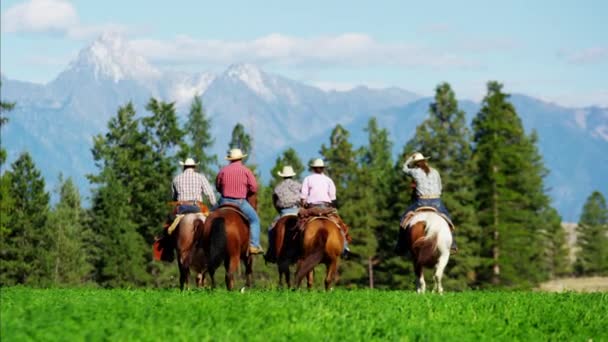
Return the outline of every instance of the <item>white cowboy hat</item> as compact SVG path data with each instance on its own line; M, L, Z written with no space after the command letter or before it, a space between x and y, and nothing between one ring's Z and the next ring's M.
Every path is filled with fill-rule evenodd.
M430 157L424 157L422 153L416 152L410 157L411 159L411 163L414 163L419 161L426 160L430 159Z
M318 158L318 159L313 160L313 162L309 165L314 168L318 167L320 168L325 167L324 163L322 159Z
M246 157L248 155L242 153L241 149L236 148L230 150L228 156L224 159L233 161L234 160L240 160Z
M186 162L181 162L180 160L179 164L183 166L194 166L199 164L195 162L194 159L190 158L188 158L184 161Z
M296 174L293 169L292 166L284 166L282 171L277 172L277 173L279 176L284 178L288 177L292 177L296 175Z

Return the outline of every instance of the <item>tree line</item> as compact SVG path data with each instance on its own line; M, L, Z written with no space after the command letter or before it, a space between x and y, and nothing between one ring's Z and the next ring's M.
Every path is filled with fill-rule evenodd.
M587 198L579 223L576 263L570 264L566 234L545 190L544 179L548 172L537 146L538 138L535 132L527 134L515 109L499 82L489 82L481 108L469 127L449 83L438 85L426 119L395 159L392 153L393 145L387 130L372 117L365 128L368 139L365 145L355 148L350 140L350 132L339 124L334 127L328 141L320 146L319 154L327 163L327 172L336 184L340 216L351 226L352 248L362 259L342 261L339 284L346 287L413 288L413 271L410 262L393 254L400 218L412 197L411 181L401 171L402 164L411 153L418 150L431 157L430 164L440 172L443 182L443 200L453 216L459 251L448 264L445 285L450 290L496 287L529 288L544 280L567 275L608 275L608 210L602 193L594 192ZM108 122L107 131L94 137L92 151L97 173L87 175L92 187L91 208L83 208L78 190L71 179L60 176L57 205L51 206L45 182L30 155L25 151L6 169L6 151L0 151L2 174L0 180L0 285L62 286L89 285L108 287L144 286L164 287L177 285L177 266L153 261L151 246L168 213L172 179L178 171L178 162L188 156L200 161L200 171L213 180L219 166L218 157L209 152L214 143L211 133L212 119L206 114L200 97L195 97L183 126L179 124L174 104L151 98L147 105L145 115L138 115L131 103L122 106ZM301 179L305 175L307 163L289 147L277 157L269 183L259 182L259 211L264 232L276 214L272 205L272 190L280 180L276 172L284 165L291 165ZM252 153L253 141L243 125L236 124L228 148L239 147L246 153ZM274 265L264 265L260 258L253 268L258 286L274 285L277 275ZM1 124L7 124L6 114L14 104L3 102ZM245 161L261 180L256 166Z

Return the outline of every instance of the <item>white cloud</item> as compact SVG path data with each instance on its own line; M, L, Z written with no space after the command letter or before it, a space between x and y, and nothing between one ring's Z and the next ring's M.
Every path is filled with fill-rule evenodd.
M261 64L270 64L296 66L349 66L353 67L374 66L421 67L440 68L469 68L478 67L477 63L454 54L435 50L427 47L401 43L391 43L379 42L367 34L349 33L332 36L324 36L309 38L298 38L275 33L248 41L201 40L182 35L168 41L145 39L131 41L132 47L141 54L154 61L172 64L189 64L194 63L220 65L245 61Z
M78 23L78 16L75 9L69 2L62 0L30 0L30 1L12 6L2 14L2 30L8 32L64 32Z
M568 63L575 64L594 64L599 63L608 62L608 47L603 47L599 46L585 49L577 51L571 51L562 50L558 52L558 56L564 58Z
M6 10L1 16L2 22L2 31L8 33L37 33L61 35L71 39L88 39L109 31L124 33L128 31L127 27L123 25L112 24L94 25L85 25L81 23L77 12L73 5L69 2L64 0L31 0L26 2L14 5Z

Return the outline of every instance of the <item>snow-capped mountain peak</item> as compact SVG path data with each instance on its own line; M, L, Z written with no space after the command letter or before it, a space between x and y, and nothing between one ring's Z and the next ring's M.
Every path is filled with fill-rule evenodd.
M233 64L225 72L226 77L243 82L247 87L257 94L268 100L272 100L276 97L267 85L265 81L266 75L255 66L255 65L244 63L242 64Z
M148 63L144 57L138 55L131 50L128 44L120 34L112 33L104 33L88 47L80 51L78 56L70 65L68 69L76 71L90 70L94 73L95 79L110 79L115 82L122 80L129 79L141 81L160 78L161 72Z

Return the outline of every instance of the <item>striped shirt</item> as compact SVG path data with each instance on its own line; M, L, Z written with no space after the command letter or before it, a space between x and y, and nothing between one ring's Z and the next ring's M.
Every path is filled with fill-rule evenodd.
M205 176L196 172L191 168L187 168L179 175L174 178L172 185L173 199L177 201L203 201L202 194L206 195L211 205L216 205L216 199L215 194L209 182Z
M220 170L216 179L216 187L223 197L242 199L246 198L249 193L257 193L257 184L254 174L240 161L234 161Z
M442 187L441 178L437 170L431 167L428 175L420 168L409 168L406 162L403 166L403 171L407 174L413 177L416 183L416 192L418 197L425 197L429 196L434 197L439 197L442 192Z
M321 203L330 203L336 199L336 190L334 182L326 175L314 173L306 177L303 182L300 196L305 202L310 204Z

